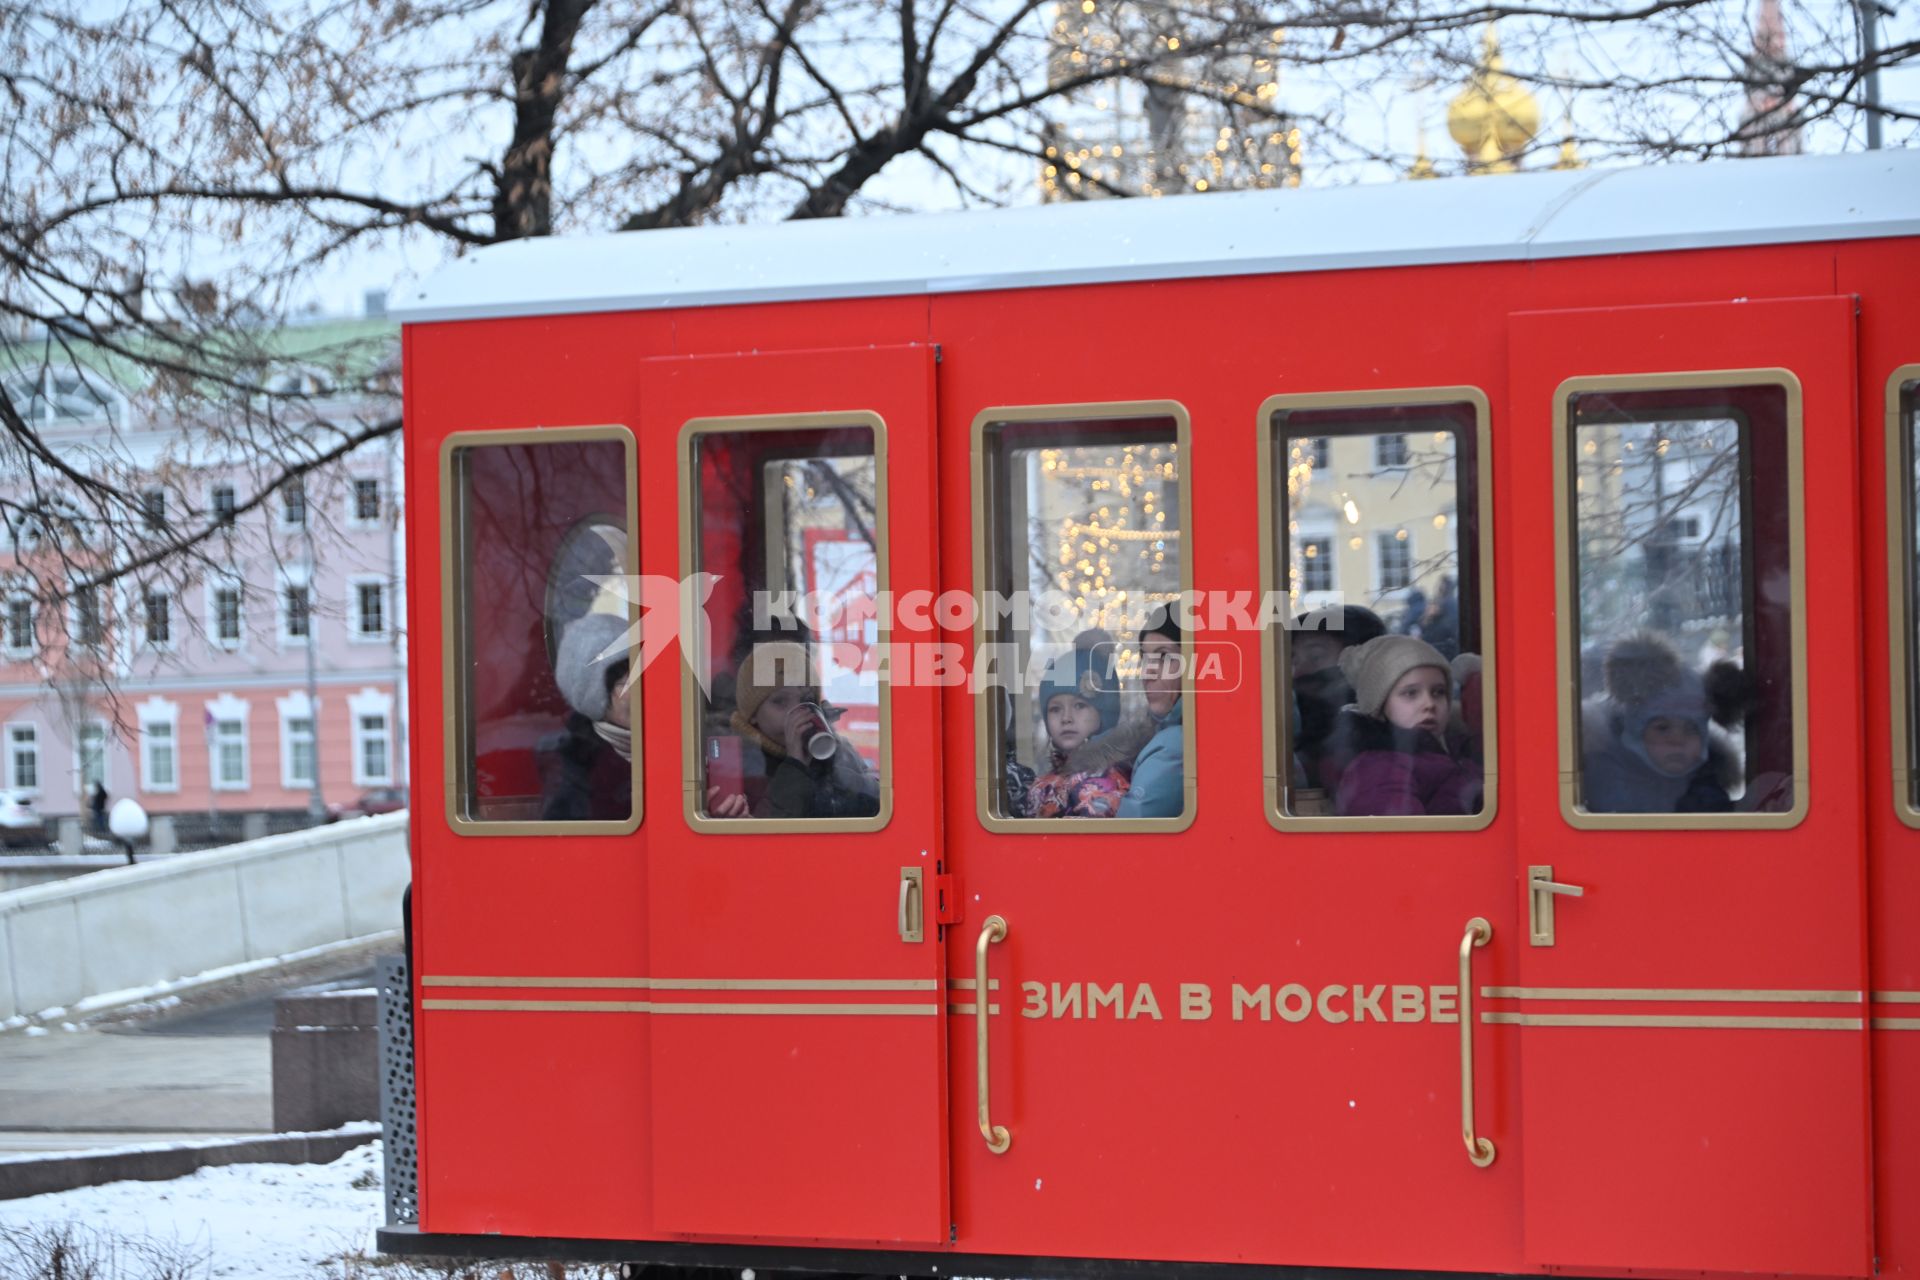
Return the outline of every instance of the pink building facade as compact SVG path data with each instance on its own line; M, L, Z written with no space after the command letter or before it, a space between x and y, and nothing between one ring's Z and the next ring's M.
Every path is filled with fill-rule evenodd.
M0 550L0 786L33 793L51 832L61 816L86 816L96 780L115 799L130 795L192 842L303 824L318 806L351 804L366 791L406 785L402 471L397 431L234 513L203 547L205 564L131 576L107 588L48 599L50 552L34 529L10 529ZM96 379L91 394L35 400L42 435L72 464L114 457L137 478L146 528L156 536L243 508L263 491L258 473L276 460L228 461L198 452L177 423L144 417L137 398L102 394ZM367 405L314 403L315 418L366 418Z

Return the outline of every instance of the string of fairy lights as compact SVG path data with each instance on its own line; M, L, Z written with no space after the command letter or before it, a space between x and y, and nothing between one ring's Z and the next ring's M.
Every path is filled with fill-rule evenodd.
M1123 0L1080 0L1058 5L1051 34L1050 77L1056 84L1146 53L1153 59L1149 76L1104 81L1067 95L1082 111L1074 122L1050 129L1040 179L1044 199L1075 199L1112 189L1151 197L1219 189L1298 187L1305 143L1300 129L1279 113L1278 51L1286 32L1277 26L1269 33L1267 53L1184 54L1176 9L1164 4L1131 5Z
M1052 586L1072 597L1082 628L1100 627L1119 635L1136 627L1153 604L1177 599L1180 590L1179 547L1182 534L1178 509L1171 511L1156 489L1179 485L1178 445L1171 442L1110 447L1084 446L1040 449L1039 466L1051 489L1075 491L1071 510L1047 512L1053 552Z

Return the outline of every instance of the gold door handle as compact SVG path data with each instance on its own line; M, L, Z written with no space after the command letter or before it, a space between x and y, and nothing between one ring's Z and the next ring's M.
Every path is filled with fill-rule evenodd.
M989 1151L995 1154L1003 1154L1010 1147L1010 1133L1006 1127L992 1124L990 1117L989 1090L989 1004L988 951L990 944L1005 940L1009 928L1002 917L994 915L987 918L977 940L975 1006L977 1036L978 1124Z
M1528 868L1528 889L1529 939L1532 946L1553 946L1555 938L1554 909L1554 895L1576 897L1584 896L1584 886L1556 882L1553 878L1553 868L1549 865L1533 865Z
M901 868L898 899L897 928L900 939L907 943L920 943L924 937L923 871L919 866Z
M1492 934L1491 924L1483 917L1474 917L1468 922L1459 949L1459 1013L1462 1086L1462 1115L1463 1137L1470 1160L1476 1167L1485 1168L1494 1161L1497 1152L1492 1141L1476 1134L1473 1040L1472 981L1472 952L1490 942Z

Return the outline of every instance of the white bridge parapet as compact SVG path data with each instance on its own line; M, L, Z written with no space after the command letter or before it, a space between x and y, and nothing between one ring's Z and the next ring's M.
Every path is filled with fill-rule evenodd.
M0 893L0 1020L61 1008L97 1006L199 975L266 962L278 957L395 932L401 925L401 901L410 873L405 812L339 823Z

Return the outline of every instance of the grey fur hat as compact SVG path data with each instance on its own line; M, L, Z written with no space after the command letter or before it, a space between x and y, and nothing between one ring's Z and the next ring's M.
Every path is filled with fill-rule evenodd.
M606 613L588 613L566 624L562 630L554 662L554 672L556 683L567 702L574 710L594 721L605 720L609 706L612 686L629 661L624 648L604 658L598 657L608 646L617 644L630 626L625 616Z

